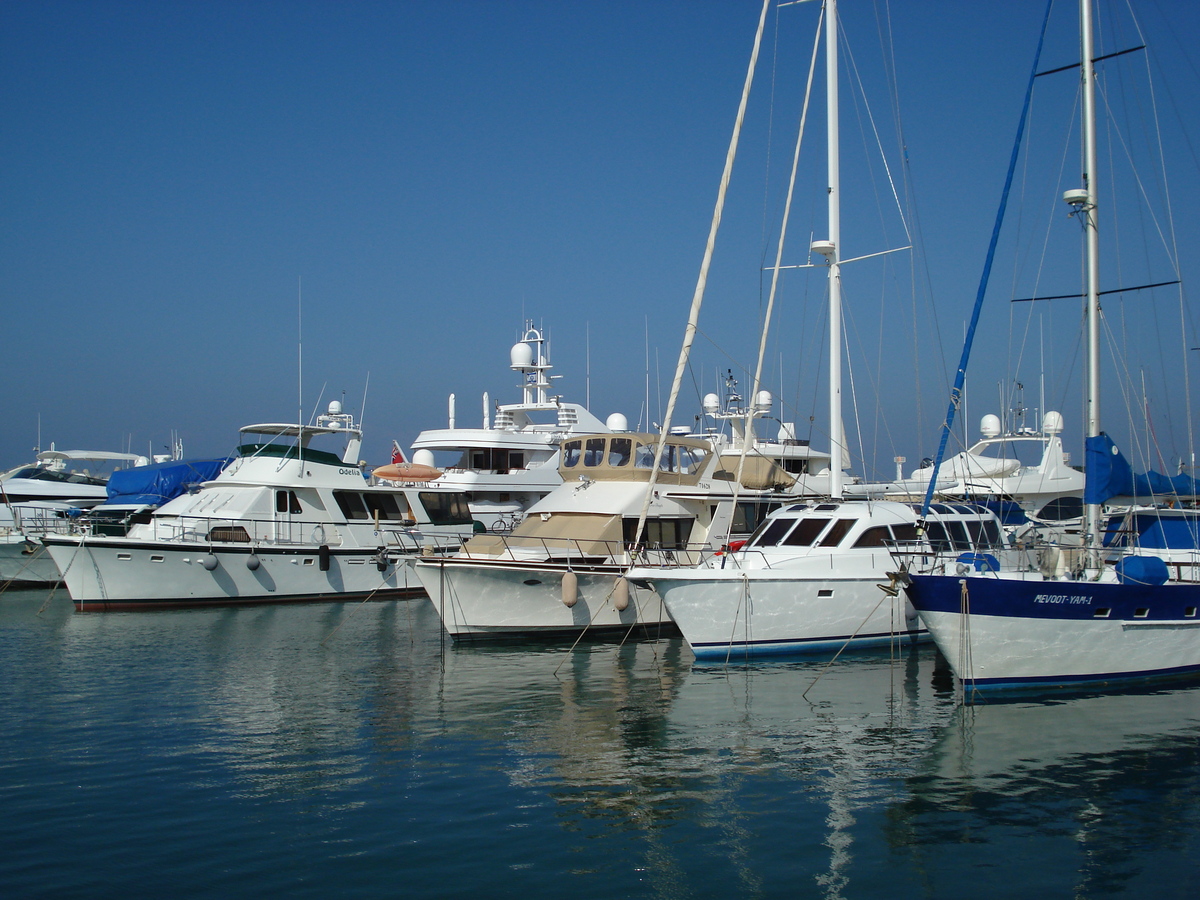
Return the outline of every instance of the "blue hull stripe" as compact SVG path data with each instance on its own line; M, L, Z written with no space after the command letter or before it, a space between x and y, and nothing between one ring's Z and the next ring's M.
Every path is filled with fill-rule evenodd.
M829 652L838 650L849 642L850 649L886 646L893 643L910 643L928 638L928 632L922 630L898 633L860 634L851 640L851 636L779 640L734 641L690 644L697 659L723 659L732 654L758 656Z

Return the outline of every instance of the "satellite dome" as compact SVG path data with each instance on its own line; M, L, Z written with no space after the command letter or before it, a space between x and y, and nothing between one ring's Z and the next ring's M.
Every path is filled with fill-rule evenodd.
M414 452L412 460L413 465L434 467L434 456L431 450L427 449L419 449Z
M328 414L332 416L335 415L340 415L342 412L342 406L339 400L333 400L329 402L328 410Z
M994 414L989 414L982 417L980 427L980 431L985 438L990 438L999 436L1001 432L1001 425L999 417Z
M1048 411L1043 418L1043 432L1048 435L1056 435L1062 433L1064 426L1064 420L1062 414L1057 411Z
M714 414L718 412L720 407L720 401L718 395L714 393L707 393L703 399L703 408L706 413L710 414Z
M608 416L606 420L606 425L612 432L628 432L628 423L627 418L624 414L618 413L613 413Z
M522 369L532 367L534 354L531 346L523 342L513 345L510 352L511 368L516 369Z
M773 405L773 397L770 391L765 390L761 390L756 394L755 401L755 406L756 410L763 413L769 412Z

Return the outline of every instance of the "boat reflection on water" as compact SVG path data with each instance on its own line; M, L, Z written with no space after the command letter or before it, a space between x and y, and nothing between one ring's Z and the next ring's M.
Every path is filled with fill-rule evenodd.
M469 741L505 744L509 783L553 799L564 832L593 831L635 839L639 862L664 896L676 896L672 885L689 884L694 891L707 882L696 878L696 845L705 847L703 869L726 889L754 893L782 887L774 874L753 864L762 855L784 854L830 897L850 883L857 843L878 829L860 824L859 816L902 798L903 782L955 708L949 681L937 675L938 658L927 648L909 648L896 659L883 652L844 658L830 667L828 659L726 668L694 667L682 640L672 639L652 643L592 644L564 654L561 647L450 645L439 677L430 685L446 732Z
M1200 872L1194 861L1197 801L1200 797L1200 689L1183 688L1076 697L1064 701L991 703L958 708L922 761L920 773L908 780L908 797L890 810L889 843L912 857L928 878L929 896L946 896L988 868L1003 868L1003 879L975 885L973 897L1005 897L1051 893L1062 896L1195 896L1200 889ZM1034 839L1041 845L1033 868L1005 864L1000 858Z
M933 648L727 667L695 666L682 639L627 643L478 645L451 643L429 601L309 604L83 615L33 592L0 600L0 767L7 773L6 816L0 832L20 870L0 864L0 883L14 895L69 893L68 886L131 893L153 872L207 894L293 890L304 894L373 896L402 876L408 896L469 896L492 884L507 894L676 897L695 896L1098 896L1109 887L1156 896L1194 896L1197 870L1186 852L1200 836L1200 691L1170 691L960 709L949 675ZM95 841L95 831L125 835L122 842ZM139 867L127 867L129 845L139 847Z

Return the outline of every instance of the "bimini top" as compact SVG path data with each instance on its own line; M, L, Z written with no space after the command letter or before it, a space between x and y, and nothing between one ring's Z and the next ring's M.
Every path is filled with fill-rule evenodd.
M648 481L653 469L658 435L645 433L627 434L596 434L565 441L561 444L560 474L565 481L581 478L610 481ZM709 470L714 448L707 440L687 437L669 437L664 447L657 479L659 484L694 485Z
M334 425L300 426L295 424L275 423L264 423L262 424L248 425L239 429L239 433L246 433L300 437L308 439L314 436L330 434L359 434L358 429L351 427L347 428Z

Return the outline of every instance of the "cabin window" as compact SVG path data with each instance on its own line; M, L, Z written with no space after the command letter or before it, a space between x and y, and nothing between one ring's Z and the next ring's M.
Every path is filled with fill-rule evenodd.
M1062 521L1082 517L1084 509L1082 499L1078 497L1063 497L1051 501L1042 507L1037 514L1037 518L1049 521Z
M210 540L216 542L229 542L250 543L251 539L245 528L241 526L219 526L210 530L209 535Z
M473 520L470 510L464 495L460 492L437 492L429 491L418 493L421 502L433 525L471 525Z
M636 446L635 453L635 467L641 469L653 469L654 465L655 448L638 442Z
M583 458L585 467L597 467L603 464L604 458L605 438L588 438L585 443L584 454Z
M770 503L766 504L751 502L739 502L735 510L731 529L731 533L744 534L755 532L767 515L781 506L777 503Z
M700 448L694 447L679 447L680 452L681 470L684 474L691 474L700 470L704 463L708 455L706 451Z
M346 491L334 491L334 497L342 513L347 520L360 520L370 518L361 493Z
M772 520L766 520L748 542L750 546L775 546L796 520L789 518L780 518Z
M646 547L654 549L669 549L682 550L686 548L693 522L691 519L649 518L645 522L644 541ZM636 540L637 518L623 519L623 538L626 544L633 544Z
M820 541L818 546L827 547L837 546L844 538L856 521L852 519L846 520L839 519L835 521Z
M782 545L793 546L811 546L830 520L826 518L806 518L800 520L795 529L782 541Z
M524 456L523 452L510 452L509 457L509 469L524 469Z
M986 547L983 531L983 522L976 520L969 520L963 523L967 531L970 545L972 549L982 549Z
M275 492L276 506L277 513L287 513L298 514L302 512L302 508L294 490L290 491L278 490Z
M884 547L891 539L891 533L888 526L875 526L864 531L854 543L853 547Z
M619 467L627 465L630 460L632 452L632 441L628 438L612 438L609 443L609 448L608 463L610 467Z
M916 525L912 523L905 523L891 526L893 539L898 542L915 542L918 538Z
M401 508L399 495L381 492L367 492L364 496L369 517L384 520L401 520L411 518L407 510L407 502L404 509Z
M563 445L563 457L562 466L565 468L571 468L577 466L580 459L582 447L582 442L577 440L575 441L565 442Z
M958 521L946 521L944 525L955 550L969 550L973 549L971 541L962 522Z
M926 534L933 551L938 553L947 552L952 549L950 539L944 527L941 523L933 522L927 525Z

